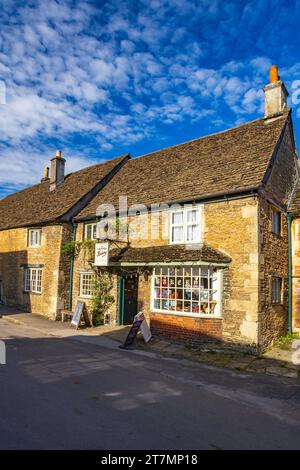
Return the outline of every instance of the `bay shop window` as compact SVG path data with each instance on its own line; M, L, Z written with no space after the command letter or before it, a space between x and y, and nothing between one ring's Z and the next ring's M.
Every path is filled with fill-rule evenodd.
M170 313L197 316L216 316L221 315L221 271L214 267L208 266L191 266L182 268L174 267L155 267L153 273L152 298L152 305L153 311L165 313Z

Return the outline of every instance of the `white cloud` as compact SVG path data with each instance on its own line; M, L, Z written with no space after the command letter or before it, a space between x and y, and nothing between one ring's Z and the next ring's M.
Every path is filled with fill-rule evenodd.
M2 184L34 182L39 178L41 163L39 148L47 154L46 142L55 141L69 149L75 142L79 149L81 139L87 139L86 153L76 160L78 165L91 161L87 152L95 145L105 152L123 144L127 146L152 135L156 136L159 123L170 124L179 121L191 122L210 115L213 122L221 122L214 114L218 106L225 106L237 115L237 119L261 109L261 94L258 86L270 63L268 57L257 57L243 63L236 61L222 63L216 68L204 67L204 54L209 48L207 41L200 43L185 25L194 26L204 17L215 18L218 13L218 2L209 0L141 0L139 11L133 15L130 1L125 1L121 10L118 0L109 0L101 5L85 0L35 0L17 9L15 0L4 0L2 25L0 33L0 71L6 84L8 104L0 106L0 127L4 144L0 157L0 166L9 160L14 167L2 174ZM30 146L37 151L31 155L32 167L24 167L25 155ZM24 171L17 169L16 157L20 159L20 166Z

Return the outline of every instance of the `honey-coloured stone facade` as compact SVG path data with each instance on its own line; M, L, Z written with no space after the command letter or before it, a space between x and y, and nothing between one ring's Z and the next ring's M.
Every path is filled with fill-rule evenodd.
M184 315L152 312L151 307L151 287L152 279L151 272L146 276L141 272L139 276L138 303L139 309L143 310L150 322L153 333L176 339L189 340L195 343L200 343L204 338L208 341L220 340L230 346L241 347L255 351L259 349L259 319L260 297L259 288L260 284L259 275L260 247L259 243L260 209L259 197L254 196L241 199L204 204L202 214L202 241L209 244L230 256L231 260L227 268L222 268L223 275L222 302L222 313L221 318L191 318ZM160 214L155 223L159 225L160 238L152 240L149 232L145 239L132 239L132 245L138 247L170 244L169 238L163 237L163 233L169 233L169 212L165 211ZM80 253L74 264L74 285L73 302L79 301L79 273L91 269L84 253ZM110 311L112 321L119 323L118 286L118 275L130 268L119 268L119 272L114 274L114 295L116 301ZM150 214L145 214L129 219L129 227L145 226L147 220L150 228ZM81 241L84 236L84 223L79 223L77 231L77 240ZM274 336L279 334L274 328ZM270 230L269 225L265 230Z
M51 319L55 319L59 316L60 310L66 308L67 302L69 279L68 265L61 252L62 241L68 239L69 233L69 229L67 225L51 225L42 227L41 245L37 247L28 247L28 228L20 228L3 231L0 232L0 279L2 287L2 301L7 305L14 306L23 310L30 312L44 315ZM42 293L24 292L24 269L27 265L38 266L42 266Z

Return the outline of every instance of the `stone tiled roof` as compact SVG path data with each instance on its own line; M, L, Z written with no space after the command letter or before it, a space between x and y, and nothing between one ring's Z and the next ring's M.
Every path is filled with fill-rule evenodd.
M191 246L181 245L176 245L154 246L140 248L136 248L129 246L122 249L114 248L110 251L110 263L137 263L141 264L154 263L182 262L180 261L191 262L201 261L211 263L228 263L232 260L229 256L214 248L207 244Z
M87 219L95 216L97 207L103 202L114 205L118 209L118 199L120 195L128 197L128 205L137 204L168 203L176 201L195 200L215 195L241 191L260 187L270 163L272 155L290 114L288 112L275 119L269 120L262 118L225 131L168 148L128 161L106 187L80 212L78 219Z
M63 183L54 190L50 192L50 183L46 182L38 184L8 196L0 200L0 230L42 224L58 220L74 207L77 203L91 191L115 169L119 165L130 156L126 155L111 160L67 175Z

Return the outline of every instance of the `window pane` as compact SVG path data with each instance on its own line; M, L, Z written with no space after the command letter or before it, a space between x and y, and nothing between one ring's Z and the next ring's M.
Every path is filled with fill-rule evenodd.
M37 292L39 293L41 292L42 280L42 272L43 271L39 270L37 272Z
M93 239L96 240L97 238L97 224L93 224L92 226L93 230Z
M30 291L30 271L27 267L27 269L25 269L25 291Z
M172 224L183 224L183 211L179 211L181 212L174 212L172 215Z
M187 228L187 241L192 242L199 241L199 226L197 225L189 225Z
M86 226L86 239L91 239L92 237L92 228L91 224L87 225Z
M172 241L175 242L179 242L183 241L183 227L173 227L172 230Z
M192 210L188 210L187 213L187 222L190 223L198 223L199 216L199 212L198 209L194 209Z
M272 303L281 303L281 299L282 283L282 279L280 278L274 278L272 279L271 294L271 299Z
M281 213L275 210L272 210L271 214L272 228L272 232L278 235L280 235L281 231Z

